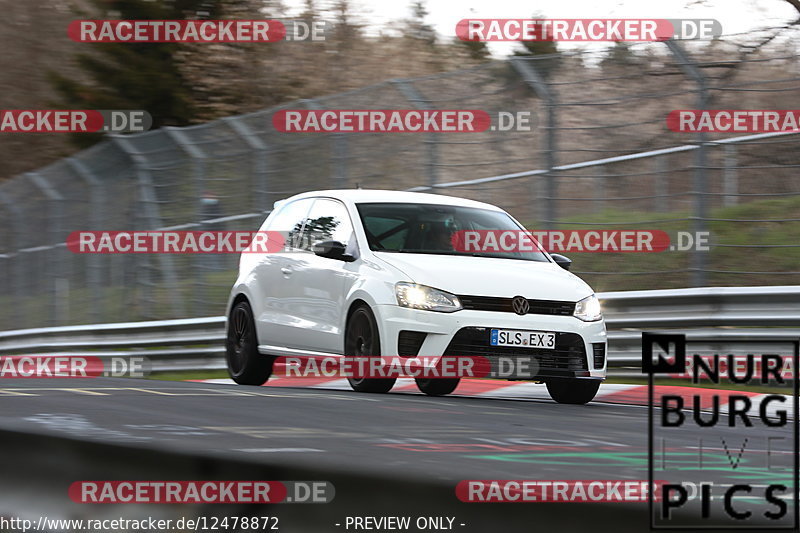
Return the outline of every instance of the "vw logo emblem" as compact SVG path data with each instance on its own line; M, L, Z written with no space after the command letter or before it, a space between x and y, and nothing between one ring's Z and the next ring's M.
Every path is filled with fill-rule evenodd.
M524 315L528 313L530 308L529 303L527 299L521 296L515 296L512 300L512 307L514 312L519 315Z

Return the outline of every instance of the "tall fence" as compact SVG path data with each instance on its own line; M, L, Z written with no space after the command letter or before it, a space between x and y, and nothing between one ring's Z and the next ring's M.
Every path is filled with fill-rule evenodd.
M256 229L275 201L306 190L355 187L417 190L477 199L499 205L532 228L632 228L711 232L711 251L646 254L576 254L573 269L600 291L711 285L784 285L800 282L800 175L796 133L730 136L669 132L664 119L671 110L706 108L785 109L800 101L800 64L794 47L776 45L744 55L736 42L756 39L753 35L731 37L690 51L674 43L631 46L605 58L596 52L575 52L488 62L477 67L423 78L390 80L355 91L331 95L184 128L166 128L137 135L111 136L86 151L0 184L0 329L220 315L239 260L235 255L94 255L70 253L63 242L75 230L214 229ZM490 114L531 112L533 127L528 131L494 129L479 133L279 133L271 122L277 110L294 109L483 109Z

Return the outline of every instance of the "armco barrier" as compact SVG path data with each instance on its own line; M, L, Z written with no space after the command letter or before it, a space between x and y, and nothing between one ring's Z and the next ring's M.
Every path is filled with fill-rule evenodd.
M766 286L762 287L720 287L599 293L603 306L609 333L609 372L613 375L637 374L640 361L640 340L642 331L674 330L686 333L688 338L714 339L720 341L797 340L800 336L800 286ZM156 371L216 369L224 368L224 316L185 319L40 328L0 332L0 355L29 354L88 354L102 357L146 355Z

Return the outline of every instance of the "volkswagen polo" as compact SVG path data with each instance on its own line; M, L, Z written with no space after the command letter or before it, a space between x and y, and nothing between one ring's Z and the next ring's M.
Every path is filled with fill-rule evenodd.
M524 230L523 226L504 210L486 203L433 194L361 189L308 192L277 202L259 231L282 232L287 242L277 253L242 253L239 274L228 299L226 357L229 374L238 384L261 385L269 379L277 356L434 356L527 357L536 360L535 374L526 377L545 384L551 397L559 403L582 404L592 401L606 373L606 331L598 299L587 284L569 271L570 260L541 250L502 252L465 252L453 248L453 232L471 230ZM460 378L416 379L419 390L429 395L445 395L456 389ZM362 392L387 392L395 385L395 378L348 378L353 389Z

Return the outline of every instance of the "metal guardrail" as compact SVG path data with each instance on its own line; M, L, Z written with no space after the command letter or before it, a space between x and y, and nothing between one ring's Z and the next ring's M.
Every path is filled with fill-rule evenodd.
M636 374L640 359L641 331L677 330L687 334L687 338L717 339L720 346L729 341L792 340L800 339L800 286L766 286L762 287L718 287L597 293L603 304L609 335L609 373L616 375ZM0 332L0 355L51 355L82 354L100 357L124 356L146 356L155 371L224 369L224 316L200 318L40 328Z
M761 287L712 287L645 291L627 291L600 293L609 334L609 367L637 366L641 360L641 331L676 330L687 335L687 339L717 339L719 343L767 340L797 340L800 336L800 286L765 286ZM715 348L715 346L694 346L699 350Z
M153 371L168 371L218 369L225 369L224 357L225 317L220 316L185 319L101 324L38 328L0 332L0 355L90 355L98 357L129 356L144 356L151 362Z

